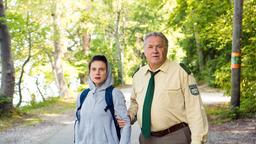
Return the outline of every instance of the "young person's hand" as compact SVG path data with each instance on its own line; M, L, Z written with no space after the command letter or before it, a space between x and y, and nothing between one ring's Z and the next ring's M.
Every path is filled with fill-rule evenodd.
M116 117L117 121L120 128L123 128L125 126L126 122L126 121L117 116Z

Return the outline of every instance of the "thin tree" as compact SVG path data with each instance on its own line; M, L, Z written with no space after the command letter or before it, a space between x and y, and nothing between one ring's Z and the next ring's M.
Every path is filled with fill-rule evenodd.
M0 0L0 39L1 55L2 71L1 80L1 84L0 103L0 114L9 114L13 107L12 101L13 99L14 90L15 82L15 77L14 73L15 73L13 61L11 51L11 47L10 36L8 28L4 20L5 18L5 13L4 15L5 10L4 7L3 0Z
M123 75L123 54L124 56L123 49L121 47L119 30L120 24L119 26L120 22L120 18L122 5L120 1L120 4L118 0L117 5L117 9L116 13L115 26L114 33L115 43L117 51L117 55L118 67L118 80L122 85L124 84Z
M61 28L61 22L59 10L57 7L57 3L58 4L55 0L53 2L52 16L53 20L53 35L54 49L54 63L53 68L55 73L56 81L57 85L59 89L59 95L65 97L69 97L69 93L68 88L65 81L64 76L63 67L62 63L63 63L62 59L63 55L63 47L61 39L62 39L62 36L60 28Z
M199 36L198 26L194 25L193 28L194 26L194 32L195 42L197 54L199 61L198 60L199 69L200 74L203 70L204 68L204 57L202 48L200 40L200 34Z
M17 107L19 107L21 105L23 97L22 94L22 89L21 87L23 76L25 72L25 70L24 70L27 63L30 61L31 57L32 42L31 37L31 32L29 27L29 23L30 17L28 12L27 15L27 24L26 22L27 30L27 34L28 50L28 54L27 58L22 65L21 72L18 83L19 95L19 101L16 106Z
M234 9L233 26L233 30L232 49L231 68L232 68L231 77L232 77L231 80L231 103L233 110L236 110L240 105L240 80L241 62L241 55L240 46L242 27L242 12L243 0L234 0ZM238 114L236 117L237 118Z
M46 100L41 90L40 90L38 78L36 78L36 86L39 93L42 98L43 101L47 101Z

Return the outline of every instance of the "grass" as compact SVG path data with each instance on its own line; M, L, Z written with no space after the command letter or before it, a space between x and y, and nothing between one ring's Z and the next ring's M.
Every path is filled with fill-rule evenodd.
M231 109L230 105L228 104L220 104L218 105L210 105L206 106L206 111L208 118L209 123L214 125L215 124L221 124L223 123L232 121L237 119L248 118L254 118L256 117L256 113L254 112L248 112L244 111L241 109Z
M34 114L42 113L40 114L48 113L46 114L60 113L64 113L66 110L75 108L75 104L74 100L59 98L60 97L55 97L43 102L37 103L27 106L21 108L21 111L24 112Z
M220 105L208 105L204 107L206 107L206 111L209 123L212 124L221 124L232 120L233 118L231 113L230 108L228 104L222 104Z
M34 125L43 122L43 119L39 116L42 115L61 114L62 114L66 112L71 111L75 109L75 101L72 99L67 99L56 97L52 98L51 98L43 102L35 103L31 103L31 105L25 106L20 108L16 108L12 110L12 112L11 116L7 117L0 117L0 131L2 131L17 125Z

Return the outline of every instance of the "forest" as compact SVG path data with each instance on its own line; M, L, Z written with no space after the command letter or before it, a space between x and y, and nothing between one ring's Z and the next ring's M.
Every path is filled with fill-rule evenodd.
M131 84L133 73L141 66L146 64L143 53L143 37L146 33L154 31L162 32L168 37L169 45L168 58L183 63L188 66L196 77L199 84L204 84L224 90L226 95L231 96L231 64L234 0L117 0L0 0L0 36L1 58L1 78L0 111L1 115L8 114L15 107L19 107L34 102L43 101L50 97L71 97L75 95L87 86L88 63L92 56L99 54L105 54L112 66L116 86ZM255 114L256 110L256 53L256 0L244 0L243 5L241 36L241 59L240 102L239 113L244 114Z

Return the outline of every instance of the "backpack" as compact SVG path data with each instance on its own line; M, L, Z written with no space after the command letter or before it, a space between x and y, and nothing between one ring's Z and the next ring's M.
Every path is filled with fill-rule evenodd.
M114 88L112 85L107 88L106 89L105 96L105 100L107 105L104 110L106 113L108 109L110 110L112 117L114 121L115 126L118 138L120 141L121 136L120 132L120 128L118 124L115 116L113 100L112 92ZM76 112L76 116L78 123L80 120L80 112L82 105L90 90L88 87L87 89L86 89L81 93L80 98L80 104L77 109Z

